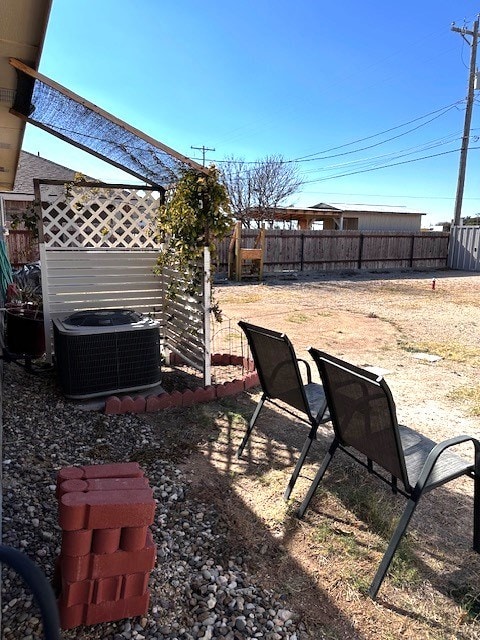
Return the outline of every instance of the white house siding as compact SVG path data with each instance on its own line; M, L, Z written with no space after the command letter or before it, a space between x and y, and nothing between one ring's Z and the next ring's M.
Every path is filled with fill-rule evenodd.
M417 232L421 230L421 214L398 214L392 213L384 214L366 212L353 215L351 214L345 215L345 218L358 217L358 231L390 231L413 232Z

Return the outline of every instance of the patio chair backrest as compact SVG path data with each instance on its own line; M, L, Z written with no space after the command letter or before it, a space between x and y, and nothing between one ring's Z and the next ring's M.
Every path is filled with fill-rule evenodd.
M289 339L285 334L240 321L239 325L246 335L263 391L269 399L278 399L311 417L302 379L294 349Z
M404 454L397 422L395 404L393 398L386 382L373 373L345 362L311 347L309 351L317 365L321 376L335 434L341 445L353 448L381 467L403 483L406 491L411 492L407 473Z

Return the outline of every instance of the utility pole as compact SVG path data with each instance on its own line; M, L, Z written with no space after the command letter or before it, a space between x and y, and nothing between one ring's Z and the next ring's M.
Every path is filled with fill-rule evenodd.
M203 157L203 166L205 166L205 159L206 151L215 151L215 148L211 148L205 147L204 145L201 147L191 146L192 149L194 149L202 151Z
M459 170L455 203L454 220L454 225L460 225L466 169L466 165L470 133L471 122L474 97L476 69L476 60L478 36L479 22L478 18L474 21L473 31L465 28L458 28L453 23L451 30L460 33L471 48L471 52L467 100L460 158ZM465 36L472 36L471 43Z

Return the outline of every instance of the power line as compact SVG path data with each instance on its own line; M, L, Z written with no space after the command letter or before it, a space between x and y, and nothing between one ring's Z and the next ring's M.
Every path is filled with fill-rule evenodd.
M354 193L332 192L326 192L322 189L321 191L302 191L302 195L309 194L316 194L331 195L347 197L355 196L356 197L370 197L393 198L399 198L414 199L418 200L422 199L431 200L454 200L454 196L424 196L400 194L387 194ZM480 200L480 196L478 197L466 197L465 200L470 200L475 201Z
M359 159L351 162L327 166L327 167L305 170L301 174L302 177L310 173L315 173L335 170L339 170L353 165L357 165L357 169L339 175L335 174L331 177L334 178L357 174L389 167L398 164L402 164L435 157L458 151L458 149L438 154L432 154L400 163L378 164L381 159L389 158L393 160L424 151L433 148L458 141L462 138L453 134L448 137L437 139L415 147L412 147L387 154L384 154L370 158ZM331 178L329 176L303 181L302 184L307 184L327 180ZM239 181L248 181L250 172L248 169L242 176L238 176ZM373 163L361 168L362 163Z
M368 136L340 145L297 158L284 160L278 163L281 164L310 162L317 160L323 160L351 154L374 147L404 136L428 124L434 120L444 115L453 109L458 107L464 100L462 99L406 122ZM316 158L316 156L357 144L372 139L422 120L432 115L436 116L435 117L403 133L372 145L338 154ZM214 162L218 164L229 164L232 160L225 160L215 159ZM260 161L256 160L254 161L243 161L243 165L256 165Z
M348 151L333 155L306 159L299 161L294 162L309 162L328 159L349 155L380 146L386 143L397 139L415 131L428 124L445 113L441 113L443 114L438 115L426 122L398 135L391 137L374 144L363 147L350 151Z
M439 139L435 139L416 146L398 150L388 153L366 158L362 158L346 162L313 169L309 169L302 171L303 175L322 171L326 171L354 165L359 165L384 159L390 158L392 160L410 155L455 142L462 138L457 134L452 134L450 135Z
M330 149L334 150L350 146L359 142L374 138L394 130L408 125L435 114L439 114L437 117L445 114L463 101L461 100L433 111L413 119L407 122L377 133ZM200 147L190 147L202 151L202 161L205 166L205 157L206 151L215 151L215 148L209 148L204 145ZM434 118L426 122L392 139L402 137L415 130L430 123ZM291 160L279 161L279 164L297 163L300 164L303 162L300 158L299 160ZM102 141L113 142L104 137L88 135L86 137ZM243 161L243 165L255 165L259 163L258 159L257 161ZM213 160L218 164L229 164L231 160ZM79 132L62 127L57 128L72 134ZM337 154L340 156L356 153L362 149L353 150L344 154ZM372 159L359 159L358 161L354 161L350 164L370 161ZM315 171L334 169L335 165L324 169L315 169ZM402 151L389 154L384 154L386 157L404 152ZM387 140L371 146L378 146L389 141ZM418 148L418 151L425 149L425 143ZM132 151L136 150L136 147L132 145L130 148ZM329 157L314 159L318 160L325 160ZM309 161L308 156L304 156L305 161ZM371 170L379 169L383 167L375 167ZM322 153L328 153L328 149ZM385 165L389 167L394 165Z
M374 171L395 166L412 163L436 157L442 156L456 152L457 152L461 149L453 149L455 150L446 151L441 153L429 155L414 159L398 162L371 168L340 174L335 175L308 181L307 181L302 184L309 184L318 182L322 182L327 180L340 178L367 172ZM480 147L472 147L472 149L480 149Z
M381 132L362 138L341 145L291 160L291 162L309 161L314 156L335 151L339 149L372 139L379 136L409 125L435 114L439 114L430 120L404 133L371 146L376 146L395 139L416 130L438 118L445 114L464 101L460 100L456 102L424 115L411 120L407 122L390 128ZM353 153L372 147L368 146L361 149L352 151L346 153Z

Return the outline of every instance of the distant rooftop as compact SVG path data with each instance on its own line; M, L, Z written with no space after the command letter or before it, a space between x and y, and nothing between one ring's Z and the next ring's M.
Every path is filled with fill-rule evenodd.
M359 203L360 204L342 203L319 203L308 208L314 210L318 210L348 212L382 213L383 214L389 213L411 215L426 215L426 213L399 205L375 205Z
M34 190L33 179L51 179L71 181L75 178L76 171L34 154L25 151L21 151L13 191L16 194L34 195Z

